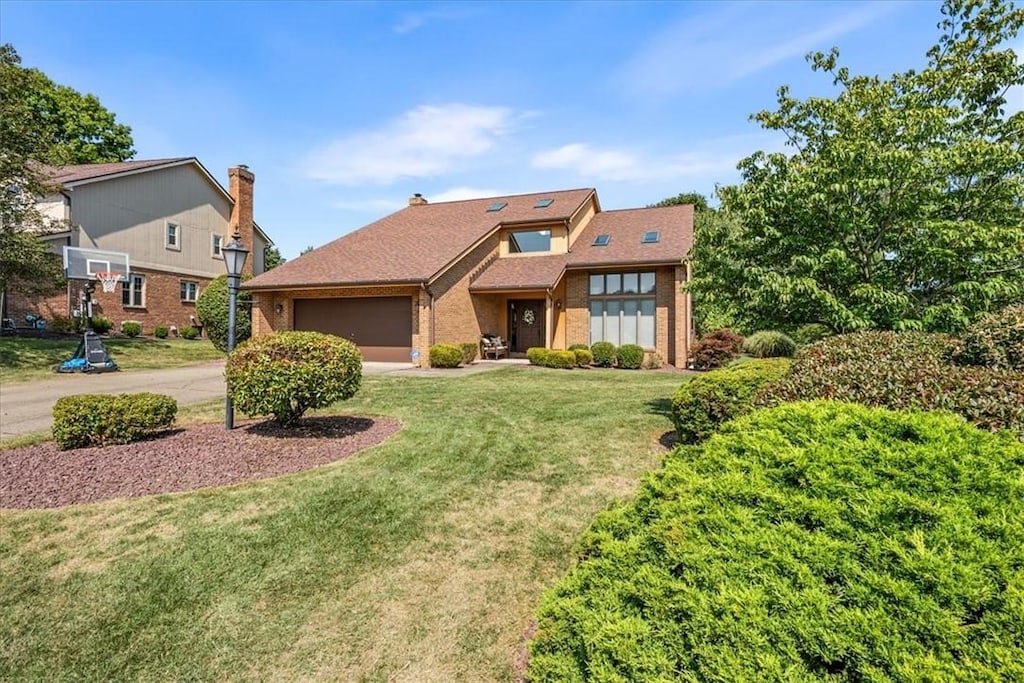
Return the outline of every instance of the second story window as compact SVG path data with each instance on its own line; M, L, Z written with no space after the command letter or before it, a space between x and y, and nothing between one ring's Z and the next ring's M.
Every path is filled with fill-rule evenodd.
M174 250L181 250L181 229L179 224L168 222L166 226L165 244L166 248Z
M534 230L532 231L517 231L509 233L509 253L520 253L551 252L551 234L550 230Z
M223 241L223 236L215 234L212 237L212 248L211 253L214 258L222 258L222 254L221 249Z

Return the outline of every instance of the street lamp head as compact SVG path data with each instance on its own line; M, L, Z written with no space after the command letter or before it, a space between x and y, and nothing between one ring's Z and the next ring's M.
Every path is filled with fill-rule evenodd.
M241 275L249 251L243 245L240 241L240 233L236 230L232 236L232 241L220 248L222 252L228 275L237 277Z

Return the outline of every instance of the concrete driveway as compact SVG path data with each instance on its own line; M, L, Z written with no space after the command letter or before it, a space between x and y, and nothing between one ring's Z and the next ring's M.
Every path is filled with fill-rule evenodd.
M207 364L160 370L148 370L91 374L56 374L51 378L23 383L6 383L0 386L0 440L23 435L49 432L52 427L52 408L58 399L68 395L98 393L125 393L152 392L171 396L181 405L225 398L224 361L215 361ZM457 377L498 368L509 363L505 361L481 361L468 367L451 370L434 370L417 368L406 363L363 362L363 375L398 374L408 376Z

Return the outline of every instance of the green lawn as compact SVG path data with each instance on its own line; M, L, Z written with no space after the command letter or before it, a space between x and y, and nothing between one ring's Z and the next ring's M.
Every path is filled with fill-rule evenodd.
M0 679L289 680L320 678L349 681L510 680L515 655L542 591L569 568L573 544L598 510L636 490L640 474L660 464L659 438L669 430L669 397L684 375L637 371L564 371L511 368L454 379L367 377L358 396L340 407L345 412L388 415L401 419L405 428L382 446L318 470L236 487L35 512L3 512L0 524Z
M104 346L122 371L179 367L224 358L224 354L216 349L208 340L133 338L124 338L103 339ZM0 382L19 382L52 377L54 367L74 354L80 338L48 339L1 337L0 342Z

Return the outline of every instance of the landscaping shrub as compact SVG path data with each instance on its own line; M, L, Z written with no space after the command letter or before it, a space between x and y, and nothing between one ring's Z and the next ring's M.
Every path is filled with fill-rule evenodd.
M107 334L113 326L112 320L101 315L94 315L92 318L92 327L94 332L98 334Z
M576 355L574 351L562 350L549 350L545 357L543 365L546 367L560 369L573 369L576 365Z
M595 366L607 368L614 366L617 350L615 345L609 342L601 341L594 343L590 348L593 358L593 363Z
M332 335L308 331L284 331L248 340L237 347L228 357L225 369L228 389L238 409L250 416L273 415L278 423L284 426L292 425L308 410L327 406L337 401L351 398L360 388L362 371L362 357L357 347L351 341ZM458 358L462 354L457 347L453 347Z
M140 323L133 321L125 321L121 323L121 333L132 338L137 337L141 334L142 328Z
M546 366L547 358L549 351L547 348L541 347L529 347L526 353L529 363L533 365Z
M827 326L816 323L811 323L800 326L793 332L792 337L799 345L807 345L824 339L834 334Z
M743 351L752 356L759 358L791 357L796 354L797 344L793 339L784 333L776 331L758 331L744 340Z
M968 328L961 338L950 345L948 356L959 365L970 365L1024 370L1024 304L1014 304L995 313L984 316Z
M753 409L754 398L759 390L784 376L792 363L787 359L764 359L715 370L697 377L681 385L674 395L672 401L672 418L679 443L695 443L709 437L720 425Z
M467 365L471 364L476 359L479 348L479 344L475 342L465 342L460 345L461 353L462 354L461 359L462 364Z
M663 363L662 357L655 351L650 351L645 357L643 367L645 369L658 369L662 367Z
M742 336L727 328L723 328L710 333L694 344L691 353L691 361L694 368L699 369L712 369L724 365L738 356L744 340Z
M617 366L622 369L640 369L644 360L644 350L641 346L634 344L624 344L617 349L616 357Z
M574 355L577 367L588 367L593 361L593 355L587 347L582 348L570 349Z
M130 443L141 439L156 431L170 427L173 423L177 409L177 402L171 397L153 393L116 394L86 394L65 396L57 400L53 409L53 420L52 435L59 449L67 449Z
M585 350L589 351L590 347L585 344L573 344L568 347L568 350L572 351L581 350Z
M677 448L662 470L648 477L633 502L601 513L581 541L577 566L542 598L527 676L530 681L1024 681L1024 659L1019 655L1024 619L1019 588L1024 584L1024 445L974 429L947 414L898 413L833 402L787 404L738 418L701 445Z
M926 410L945 409L959 414L969 421L986 430L1009 429L1024 439L1024 375L1021 371L982 367L959 367L942 357L949 340L944 335L914 332L864 332L831 337L801 349L789 373L780 381L765 388L754 401L759 405L772 405L781 401L827 398L895 409L910 408Z
M76 319L71 317L65 316L59 314L55 314L50 316L47 322L47 330L59 333L69 333L77 331Z
M463 357L463 352L460 347L450 344L435 344L429 348L429 358L430 366L436 368L457 368L462 363Z
M187 340L193 340L198 338L199 334L198 330L192 326L186 326L181 328L179 333L181 337Z
M168 337L169 332L169 328L166 326L156 326L154 329L154 336L160 339L164 339Z
M221 351L227 351L229 295L226 273L214 279L201 289L195 304L196 315L203 325L206 337ZM237 297L235 344L240 344L251 337L251 294L247 291L239 291ZM248 280L250 276L242 276L242 281ZM184 337L184 329L180 333Z

